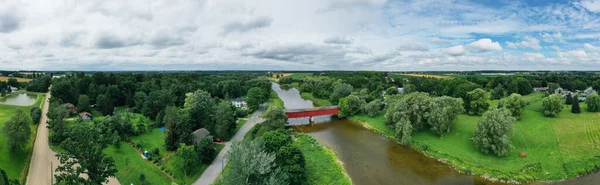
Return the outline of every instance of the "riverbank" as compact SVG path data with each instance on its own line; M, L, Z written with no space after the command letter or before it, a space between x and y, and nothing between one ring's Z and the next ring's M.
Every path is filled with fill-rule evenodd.
M565 108L558 118L552 118L544 117L541 113L541 95L533 94L526 97L530 104L526 106L523 119L516 122L514 126L514 134L512 138L513 148L510 154L505 157L498 157L491 155L482 154L469 139L473 135L479 116L460 115L458 119L453 126L451 132L446 134L441 138L436 134L428 130L424 130L413 134L412 147L426 155L448 164L460 172L475 175L494 180L522 182L543 181L555 181L574 178L584 174L596 172L596 166L600 166L600 161L597 157L600 153L600 114L596 113L584 112L577 114L570 113L570 108ZM394 130L385 125L385 117L381 114L372 118L365 115L354 116L350 119L366 128L397 142ZM526 152L527 158L521 158L517 155L521 152ZM582 104L582 110L585 110L585 104Z
M329 184L348 185L352 184L350 178L345 170L341 161L340 161L335 153L324 146L318 143L315 139L308 135L301 133L296 133L296 139L294 143L301 151L303 154L306 162L306 180L307 184L313 184L317 185L322 184Z

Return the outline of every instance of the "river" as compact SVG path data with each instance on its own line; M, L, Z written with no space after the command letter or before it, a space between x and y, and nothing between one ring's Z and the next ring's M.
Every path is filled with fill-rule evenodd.
M318 142L334 151L343 163L345 169L352 180L353 184L362 185L391 184L409 185L426 184L464 185L503 184L499 182L495 182L476 176L460 173L454 170L448 165L426 156L414 149L400 145L363 127L358 124L348 120L342 120L326 116L322 116L314 119L318 123L311 126L294 126L295 130L309 135L315 138ZM277 83L273 83L272 88L284 102L286 109L310 108L314 106L311 101L302 99L297 89L282 90ZM555 184L600 184L600 175L597 173L566 182L560 182ZM291 125L307 123L309 119L288 119Z

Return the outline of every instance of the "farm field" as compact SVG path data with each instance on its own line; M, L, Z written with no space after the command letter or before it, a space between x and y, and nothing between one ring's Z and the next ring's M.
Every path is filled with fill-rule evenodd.
M13 77L9 77L1 76L0 79L0 81L8 81L8 79L12 78L16 78L18 82L28 82L32 81L32 79L24 78Z
M564 109L557 118L544 117L541 112L541 104L542 94L538 93L525 96L524 97L530 104L526 106L522 119L514 123L514 134L511 139L513 147L511 152L508 156L504 157L481 153L470 139L473 135L479 116L461 115L455 123L450 133L445 134L443 138L428 130L423 130L413 134L412 145L428 155L445 161L452 164L457 170L478 175L487 175L493 178L522 181L547 180L557 180L575 177L582 173L595 171L595 168L600 162L595 156L600 155L600 114L585 111L586 104L582 103L582 114L571 114L569 106L565 105ZM381 114L373 118L363 115L355 116L351 119L363 124L366 127L390 138L394 139L394 130L384 124L385 118ZM526 152L527 158L521 158L517 155L521 152ZM496 104L490 101L491 106Z
M31 136L29 142L25 147L18 151L11 152L6 143L6 138L4 134L0 134L0 168L4 169L8 175L9 179L17 179L21 181L19 182L24 182L27 174L27 169L29 165L29 161L32 151L36 133L37 129L37 126L33 124L30 125L31 131ZM39 95L36 102L31 106L17 106L0 104L0 130L4 125L6 121L10 120L12 116L14 116L17 110L23 110L28 116L31 109L35 106L41 106L45 98L45 94L35 93Z
M272 74L273 75L269 78L268 79L272 81L279 81L279 79L280 78L291 76L294 74L291 73L276 73ZM277 74L281 75L280 76L279 78L278 77L277 79Z
M422 77L437 78L452 78L449 76L438 75L424 74L416 74L412 73L414 74L401 74L399 75L405 76L418 77Z

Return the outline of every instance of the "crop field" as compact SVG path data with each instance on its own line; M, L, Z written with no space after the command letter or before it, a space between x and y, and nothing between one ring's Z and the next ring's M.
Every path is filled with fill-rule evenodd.
M32 81L32 79L24 78L12 77L8 77L2 76L1 78L0 76L0 81L8 81L8 79L12 78L16 78L18 82L28 82Z
M436 75L426 74L416 74L412 73L414 74L402 74L400 75L406 76L417 77L421 77L436 78L452 78L449 76Z

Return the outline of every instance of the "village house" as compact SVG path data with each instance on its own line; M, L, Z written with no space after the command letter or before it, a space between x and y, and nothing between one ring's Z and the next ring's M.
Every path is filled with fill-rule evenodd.
M536 87L532 89L534 90L532 91L537 92L547 92L548 91L548 87Z
M206 129L205 128L201 128L197 130L192 133L192 134L194 138L194 142L197 143L203 138L207 138L206 137L210 138L213 136L210 136L210 132Z
M75 114L77 113L77 109L76 106L70 103L66 103L65 105L64 103L65 108L67 108L70 112L71 114Z
M231 103L237 108L240 108L246 110L248 109L247 104L242 98L234 98L236 99L231 99Z
M9 87L11 91L11 92L15 92L19 90L19 88L11 86L9 86Z
M586 97L592 94L597 93L597 91L592 89L590 86L589 88L584 91L582 97Z
M91 121L92 115L91 113L87 112L83 112L79 113L80 118L84 121Z

